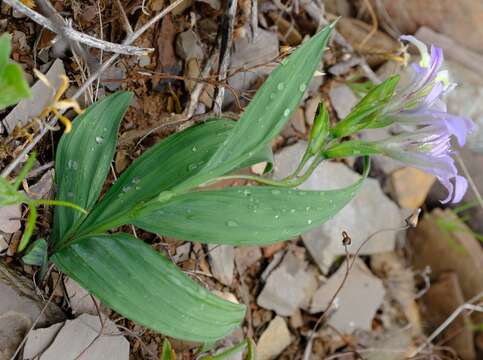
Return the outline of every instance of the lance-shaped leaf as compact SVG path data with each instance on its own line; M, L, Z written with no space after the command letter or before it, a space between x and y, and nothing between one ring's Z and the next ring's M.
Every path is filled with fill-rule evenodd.
M225 142L218 149L203 169L189 181L179 185L175 188L182 190L187 190L212 178L232 171L271 141L282 129L299 103L320 61L334 24L332 24L304 43L276 68L258 91L248 106Z
M243 319L245 310L244 306L224 300L214 295L194 282L170 261L147 245L127 234L117 233L86 238L54 254L52 260L62 271L96 296L106 305L123 315L149 328L173 337L186 340L203 342L214 341L230 333Z
M306 191L267 186L245 187L231 187L213 191L203 191L191 192L176 196L167 202L155 201L149 203L133 218L132 223L145 230L181 239L209 243L240 245L263 245L291 238L318 226L333 217L354 197L368 171L367 165L364 177L351 186L339 190L319 191Z
M93 207L101 191L110 167L117 141L117 134L120 122L132 98L132 93L119 92L103 99L93 104L82 114L77 117L73 123L73 127L71 132L63 135L58 146L55 165L56 172L57 200L69 201L87 210ZM76 223L86 216L80 212L66 207L57 207L55 211L53 237L54 243L62 241L68 231L73 229Z
M162 192L167 191L198 173L228 136L233 128L235 123L231 120L222 119L211 121L188 129L167 138L148 150L126 170L104 196L78 230L79 235L95 232L100 232L127 223L126 215L138 205L154 198ZM259 152L255 153L239 166L248 166L258 162L272 160L271 147L264 146Z

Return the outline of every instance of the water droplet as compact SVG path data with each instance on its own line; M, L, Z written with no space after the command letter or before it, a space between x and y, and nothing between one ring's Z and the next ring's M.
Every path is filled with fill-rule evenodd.
M132 188L129 186L123 186L122 188L122 192L126 193L127 192Z
M312 220L310 219L308 219L307 222L307 224L310 224L308 225L312 224Z
M271 100L274 100L276 96L274 93L271 93L269 97Z
M284 86L284 84L285 83L281 82L277 85L277 89L280 91L283 90Z
M274 195L279 195L280 194L280 190L275 189L270 192Z
M306 89L306 85L305 84L301 84L299 88L300 92L304 92Z
M310 205L309 207L308 205L305 209L306 211L310 211L311 209Z
M198 165L195 163L188 165L188 170L191 171L192 171L198 168Z
M76 170L78 169L78 162L74 160L68 160L68 161L67 165L69 169Z
M193 146L191 150L194 152L195 152L199 149L195 146Z
M244 196L248 196L252 194L251 193L249 190L245 189L244 191L243 189L243 194Z
M279 219L280 217L281 216L277 214L273 217L275 217L275 219Z
M239 225L236 221L232 220L228 220L227 223L226 223L228 227L238 227Z
M295 209L291 209L290 211L291 213L295 213L297 211Z
M141 180L139 177L135 177L132 179L132 183L134 184L138 184Z
M286 108L288 109L285 109L283 114L286 118L290 113L290 109Z
M74 197L74 193L72 192L68 192L67 195L67 197L72 198Z
M104 138L101 136L97 136L95 139L96 143L98 144L102 144L104 142Z

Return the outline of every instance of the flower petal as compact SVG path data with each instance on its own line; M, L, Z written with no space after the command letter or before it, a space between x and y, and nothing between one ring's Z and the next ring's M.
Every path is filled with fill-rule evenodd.
M462 176L456 176L455 179L455 186L454 197L452 201L452 203L457 203L461 201L466 192L468 188L468 181Z

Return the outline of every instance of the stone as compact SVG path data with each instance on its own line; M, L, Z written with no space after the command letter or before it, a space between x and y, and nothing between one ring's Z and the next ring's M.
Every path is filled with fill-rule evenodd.
M412 340L412 335L408 328L394 328L382 333L372 332L369 334L370 338L367 344L363 344L365 348L375 349L377 351L371 351L366 354L365 355L364 359L371 360L404 360L411 358L411 354L415 349ZM394 351L394 349L398 349L398 351Z
M66 321L50 345L45 350L42 354L39 360L74 359L82 353L82 360L95 360L100 359L111 360L129 360L129 343L126 338L120 335L116 325L110 320L105 317L103 329L98 316L94 316L87 314L83 314L73 320ZM51 337L51 332L44 332L44 337ZM45 344L45 342L36 340L39 344ZM30 335L35 336L36 330ZM101 336L97 337L102 330ZM36 352L33 348L32 352Z
M186 242L185 244L181 245L176 248L176 254L172 256L173 259L175 263L179 263L188 260L191 250L191 242Z
M65 287L69 300L70 305L73 313L76 314L81 314L85 313L93 315L97 315L97 308L95 303L88 291L83 288L75 281L68 277L64 282ZM100 302L96 299L96 301L99 306Z
M234 247L231 245L213 245L209 244L208 247L209 255L209 259L213 276L224 285L230 286L233 280L234 264L234 255L235 257Z
M422 270L430 266L433 275L437 277L448 271L453 271L457 276L465 299L470 299L483 291L483 250L478 240L473 236L471 231L464 222L459 219L451 210L434 209L430 214L426 214L419 223L417 228L408 233L408 237L412 250L412 263L415 270ZM483 320L483 316L475 314L476 318Z
M202 47L201 42L197 34L193 30L189 29L189 30L182 32L177 35L176 42L176 53L182 60L188 61L192 59L202 60L204 56L204 52Z
M53 190L54 176L54 169L50 169L42 175L38 182L33 185L29 187L29 196L34 199L50 198L49 194L50 195Z
M330 100L337 114L339 119L344 119L351 111L354 106L358 103L359 99L354 93L347 85L343 84L338 84L331 88L329 94Z
M385 291L382 281L373 275L361 259L356 258L355 262L345 283L335 300L332 308L334 312L326 322L341 332L351 334L355 329L360 329L369 331L372 330L372 321L377 311L384 301ZM344 278L346 270L346 263L344 262L334 274L316 292L313 297L310 309L310 313L314 314L325 310L329 304L330 300L336 292Z
M259 246L243 246L235 249L235 262L238 272L240 275L244 274L246 270L259 261L262 257L262 253Z
M259 28L252 40L249 36L237 38L234 42L234 47L230 62L230 69L233 70L247 68L251 68L247 71L241 71L235 74L228 79L228 84L237 91L243 91L249 89L257 80L266 76L272 71L274 67L265 65L274 59L279 55L279 41L276 33L268 31ZM223 104L226 106L232 103L234 99L233 95L230 91L226 91Z
M3 123L9 134L10 134L18 123L21 126L26 125L28 121L37 116L41 113L43 109L53 101L53 91L39 80L31 87L32 97L29 99L24 99L19 102L8 115L4 118ZM62 82L60 76L65 74L64 66L62 60L56 59L48 71L45 75L55 89L58 89Z
M281 316L276 316L269 324L266 330L262 334L256 347L256 360L270 360L276 358L285 348L289 346L292 340L285 320Z
M110 91L114 91L120 88L124 79L126 78L126 71L119 65L117 66L112 66L102 73L100 82L104 86Z
M428 326L428 335L438 328L457 308L465 303L464 297L459 285L457 273L449 272L440 275L435 283L434 281L428 290L424 295L422 299L425 306L425 321ZM476 360L476 355L473 340L473 335L469 318L464 316L457 316L446 328L442 333L442 338L446 339L445 346L449 346L455 350L461 359L466 360Z
M389 179L389 188L391 193L399 205L404 208L411 209L415 209L419 208L423 205L430 190L436 180L436 177L416 168L405 167L392 172Z
M24 360L28 360L33 359L38 356L48 348L52 343L62 327L64 326L64 323L57 323L45 328L39 328L32 331L29 335L25 344L23 352L23 356Z
M429 28L422 26L424 27L419 28L415 35L420 40L427 44L432 44L443 49L445 59L456 62L470 69L481 76L483 75L483 71L480 65L483 61L483 56L468 49L458 43L449 37L436 32Z
M268 277L264 287L257 299L257 304L266 309L274 310L278 315L285 316L292 316L300 308L307 308L309 304L310 300L318 285L317 277L315 272L308 269L308 265L304 258L304 251L299 251L299 255L293 251L289 250L280 264Z
M307 100L305 104L305 117L307 122L311 127L312 125L319 105L322 100L321 96L320 95L318 96L312 97Z
M351 202L330 220L318 227L302 235L304 243L323 273L327 272L336 256L345 254L341 233L345 230L352 239L352 244L348 246L349 253L355 253L359 246L370 236L376 232L386 229L400 228L403 222L403 217L398 206L384 194L377 180L369 178L364 181L360 190ZM361 176L343 164L325 161L317 168L307 181L297 188L307 190L327 190L340 189L355 183ZM295 170L306 147L306 142L299 142L291 146L286 147L274 156L274 178L279 179L286 177ZM391 230L381 232L376 235L361 249L361 253L366 255L381 252L394 250L397 231Z
M290 123L291 125L298 133L305 134L306 130L306 127L304 115L304 111L303 109L299 107L294 112L291 119L290 118Z
M390 36L383 32L378 30L372 36L368 37L367 36L371 31L371 25L368 24L360 20L352 18L343 18L338 21L336 26L341 35L345 38L354 49L361 54L364 54L369 65L374 66L380 65L388 58L386 56L378 54L395 53L400 47L399 42L391 38ZM365 44L362 44L365 38L367 37Z
M0 263L0 315L10 311L23 314L33 322L40 316L37 322L38 326L44 326L51 323L63 320L65 317L61 310L55 304L50 303L45 310L41 313L44 303L36 293L32 286L32 281L16 273L1 262Z
M20 220L21 216L21 208L19 204L11 205L0 207L0 231L7 233L13 233L20 230L21 224Z
M381 0L380 2L387 14L392 26L395 26L400 34L413 34L422 26L428 27L435 31L446 35L450 37L460 44L478 52L483 52L483 46L481 39L483 36L483 26L481 26L481 20L483 16L483 2L476 0L426 0L422 2L419 0Z
M0 360L6 360L12 357L18 346L22 341L32 324L32 321L26 316L24 314L13 311L9 311L0 315Z

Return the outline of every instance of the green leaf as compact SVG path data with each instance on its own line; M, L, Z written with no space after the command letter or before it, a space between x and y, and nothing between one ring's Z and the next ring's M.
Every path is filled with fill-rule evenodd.
M358 182L344 189L325 191L303 191L269 186L245 187L230 187L219 190L190 192L174 197L169 202L155 201L149 203L133 217L132 224L145 230L181 239L209 243L240 245L263 245L291 238L316 227L333 217L353 198L368 170L367 165L365 175Z
M132 93L120 92L109 96L93 104L82 114L77 117L73 123L72 131L62 136L57 151L55 164L57 192L57 200L69 201L87 210L93 207L101 191L110 167L116 146L119 125L132 98ZM66 241L68 231L74 230L76 224L86 216L78 211L65 207L57 207L55 210L53 235L53 243Z
M237 168L255 153L259 152L265 146L281 131L300 101L320 61L330 35L335 24L331 24L303 44L275 69L257 92L254 98L249 104L227 139L211 158L204 168L189 181L179 185L175 189L185 190L190 189L214 177L225 174Z
M42 238L35 241L28 249L26 254L22 258L22 260L25 264L37 266L43 266L47 263L48 255L48 245L45 239Z
M342 137L350 135L366 127L378 127L388 125L380 123L378 118L382 109L385 107L393 95L400 78L399 74L389 78L380 84L374 87L354 108L345 119L338 123L330 132L336 137Z
M194 282L173 263L144 243L127 234L117 233L118 234L93 236L76 243L54 254L52 260L62 271L96 296L106 305L123 315L151 329L176 338L193 341L214 341L223 337L236 328L244 317L245 308L241 305L226 301L214 295Z
M166 337L163 341L162 352L160 358L160 360L176 360L176 356L174 351L173 351L170 343L168 339Z
M0 38L0 110L11 105L15 104L19 101L24 98L30 97L31 95L30 89L24 77L22 68L17 63L9 63L9 58L11 50L11 38L9 34L3 34Z
M167 191L197 174L227 137L234 126L234 121L222 119L215 121L210 121L198 126L192 127L171 136L162 141L148 150L129 167L119 178L97 205L78 231L79 235L94 232L101 232L120 225L126 223L126 215L132 211L134 207L142 203L153 199L163 191ZM271 161L272 154L270 147L263 147L261 152L255 153L242 165L247 166L260 161Z

